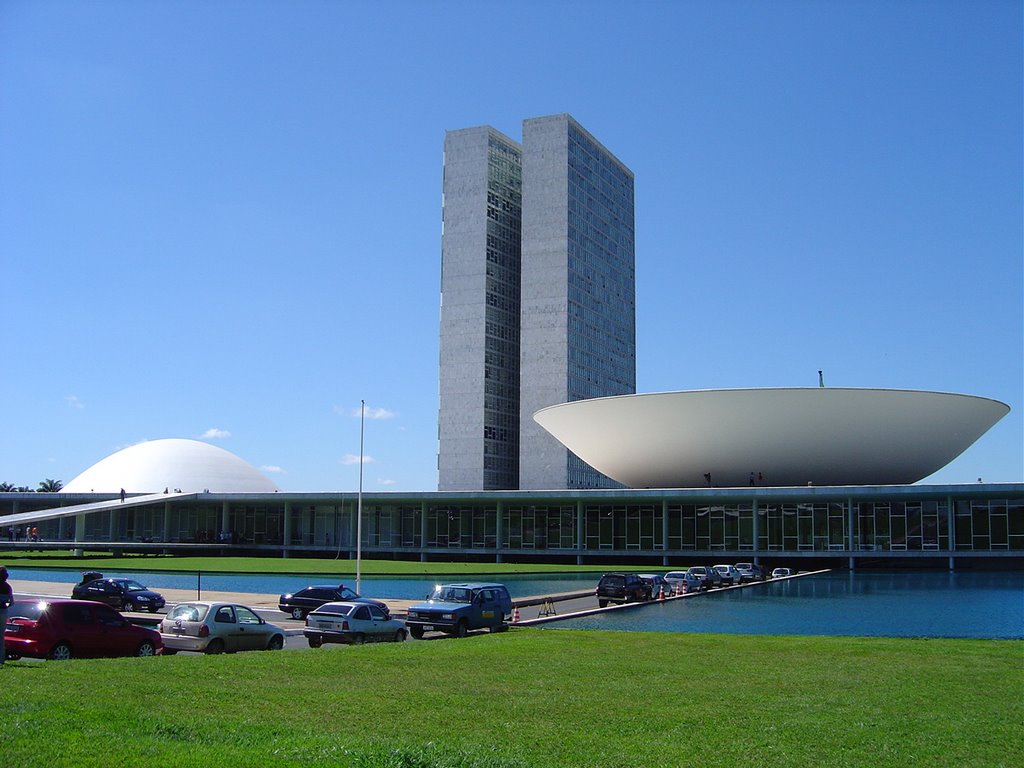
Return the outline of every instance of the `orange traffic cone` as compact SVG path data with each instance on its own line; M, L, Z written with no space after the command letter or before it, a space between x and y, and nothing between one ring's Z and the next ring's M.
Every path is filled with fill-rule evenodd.
M665 596L664 587L663 585L659 587L659 589L658 600L662 602L665 600Z
M517 604L514 608L512 618L512 623L517 623L520 621L520 617L519 608Z

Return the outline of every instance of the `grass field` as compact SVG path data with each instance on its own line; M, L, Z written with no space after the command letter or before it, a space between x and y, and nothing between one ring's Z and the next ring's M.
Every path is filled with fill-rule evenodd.
M353 575L357 567L354 560L327 558L235 557L200 557L128 554L116 557L108 553L86 552L82 558L71 557L66 551L48 552L0 551L0 563L9 567L66 568L83 571L87 570L217 572L229 573ZM650 570L651 566L619 564L615 566L529 563L463 563L365 559L361 560L361 573L367 575L411 575L514 574L601 572L613 569Z
M214 766L285 765L381 768L564 766L749 766L992 767L1024 765L1024 642L992 641L728 636L521 629L465 639L222 656L54 662L10 662L0 670L0 760L4 766Z

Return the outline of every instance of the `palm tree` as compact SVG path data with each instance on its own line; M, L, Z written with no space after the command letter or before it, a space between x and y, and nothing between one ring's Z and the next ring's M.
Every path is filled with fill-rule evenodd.
M15 492L15 487L12 483L2 482L0 485L0 493Z
M63 485L60 480L46 479L40 483L37 489L38 492L53 493L59 492Z

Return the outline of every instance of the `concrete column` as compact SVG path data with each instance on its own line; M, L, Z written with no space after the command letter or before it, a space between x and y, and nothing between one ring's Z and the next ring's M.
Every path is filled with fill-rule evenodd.
M956 549L955 520L955 510L953 498L947 495L947 519L949 548L948 567L951 572L955 570L954 561L954 553Z
M855 536L855 520L854 503L852 497L848 497L847 502L847 525L846 540L847 550L851 552L848 565L850 571L855 570L855 558L853 554L854 550Z
M752 522L753 548L753 562L758 565L760 561L759 552L759 531L760 527L759 522L759 506L756 496L752 501L752 512L753 518Z
M496 563L503 563L503 557L501 552L502 546L504 527L504 503L499 500L496 504Z
M282 554L282 558L287 558L291 555L289 550L291 543L292 519L291 501L285 501L284 505Z
M222 503L220 530L226 532L229 530L230 519L229 508L229 502L225 500Z
M167 542L171 540L171 503L165 500L164 505L163 532L162 536L164 541Z
M75 541L76 543L84 541L85 537L85 513L76 515L75 522ZM76 546L74 550L74 557L82 557L84 553L82 547Z
M425 550L427 544L428 530L428 509L427 502L422 501L420 511L420 562L427 562L427 557Z
M662 560L662 564L665 568L669 566L669 558L667 553L669 548L668 544L669 538L669 524L667 500L663 498L661 506L662 536L662 543L664 552Z
M577 500L576 506L577 542L577 564L583 564L583 555L582 553L585 548L585 512L582 500Z

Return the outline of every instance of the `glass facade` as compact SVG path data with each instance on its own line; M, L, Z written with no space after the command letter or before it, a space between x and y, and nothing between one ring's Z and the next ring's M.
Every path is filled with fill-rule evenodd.
M567 397L569 401L635 392L635 335L634 180L632 174L573 122L568 120L568 140L567 323ZM567 488L621 487L567 451Z
M758 496L707 501L688 491L647 492L642 498L616 491L616 496L587 499L588 491L563 499L538 501L515 493L464 500L433 493L414 500L377 493L363 500L362 547L368 551L415 555L443 551L490 556L549 552L568 555L637 555L680 556L722 553L771 556L796 553L869 556L873 553L1024 553L1024 491L991 496L954 495L890 496L877 492L868 498L790 499L781 502ZM356 538L356 499L325 502L278 494L244 498L196 496L137 506L116 507L73 517L33 522L43 541L221 544L225 534L236 547L287 547L291 550L354 549ZM0 495L0 514L53 509L54 503L37 494ZM0 517L0 533L6 538L13 534ZM96 501L89 499L60 499L64 505Z
M488 145L486 282L484 380L483 489L513 489L518 487L519 467L519 406L521 219L522 189L521 153L518 148L491 134Z

